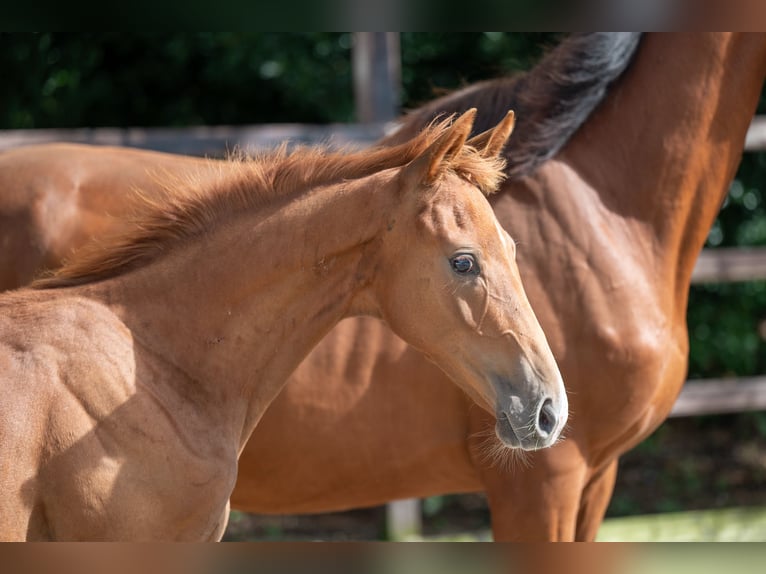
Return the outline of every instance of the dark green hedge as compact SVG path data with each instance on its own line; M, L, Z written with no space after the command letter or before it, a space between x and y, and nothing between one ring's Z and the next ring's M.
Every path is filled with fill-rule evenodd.
M353 122L352 82L350 60L351 35L347 33L80 33L1 33L0 42L0 128L40 128L90 126L172 126L198 124L244 124L268 122ZM430 99L437 90L529 67L545 44L554 38L553 34L408 33L402 34L403 74L403 103L406 108Z

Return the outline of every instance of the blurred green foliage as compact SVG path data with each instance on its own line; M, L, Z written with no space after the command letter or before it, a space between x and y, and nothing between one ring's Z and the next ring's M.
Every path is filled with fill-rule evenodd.
M4 80L0 86L0 128L33 128L89 126L172 126L196 124L235 124L284 121L319 122L348 120L351 110L350 39L349 35L324 33L305 34L223 33L59 33L15 34L3 33L0 37L0 66Z
M272 122L346 122L354 120L351 61L352 35L345 33L109 33L0 33L0 125L1 129L118 126L159 126L241 124ZM530 67L544 46L553 43L554 34L454 33L403 33L401 38L403 62L402 103L408 108L428 100L439 90Z

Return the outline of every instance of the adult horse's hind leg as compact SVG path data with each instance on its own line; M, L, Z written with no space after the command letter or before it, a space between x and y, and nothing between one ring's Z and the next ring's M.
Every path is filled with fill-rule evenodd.
M617 473L618 462L615 458L592 476L588 482L583 492L577 523L576 536L576 541L594 541L610 501L613 491Z

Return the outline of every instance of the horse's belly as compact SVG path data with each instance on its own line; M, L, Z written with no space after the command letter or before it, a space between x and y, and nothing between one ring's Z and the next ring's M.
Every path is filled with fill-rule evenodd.
M320 347L299 369L259 423L240 458L237 484L232 497L232 507L258 513L311 513L382 504L393 499L482 490L467 448L469 408L477 408L439 369L402 343L390 341L368 321L354 321L343 328L362 330L354 340L368 342L362 349L346 350L329 362L321 360L325 353L338 352L330 346L338 342L336 334L325 340ZM374 353L374 349L386 349L390 352ZM365 368L367 358L373 362Z
M294 514L336 511L382 504L395 499L430 496L447 493L481 491L483 487L468 457L465 440L450 441L432 434L418 437L420 444L412 445L413 437L392 437L390 443L382 445L377 435L355 432L351 440L314 433L314 441L291 442L287 453L288 445L282 445L279 450L262 453L256 461L251 455L241 459L237 483L232 496L232 507L249 512L269 514Z

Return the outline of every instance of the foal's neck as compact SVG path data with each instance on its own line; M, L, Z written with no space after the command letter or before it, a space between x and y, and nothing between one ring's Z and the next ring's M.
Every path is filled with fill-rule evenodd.
M650 34L645 36L634 63L619 83L610 89L611 95L577 135L577 145L569 145L561 155L600 196L605 207L616 215L616 227L630 226L630 239L637 244L643 243L658 287L672 290L677 313L684 313L692 270L739 163L747 130L758 100L766 67L766 42L760 34Z
M172 249L166 256L141 269L82 289L112 305L130 330L134 340L186 377L184 384L192 383L209 391L210 400L220 402L219 415L243 446L252 429L293 370L323 336L343 317L358 314L377 314L367 289L372 280L377 239L386 225L385 214L390 212L393 195L379 188L391 183L391 172L383 172L374 177L316 189L286 201L234 217L200 237Z

